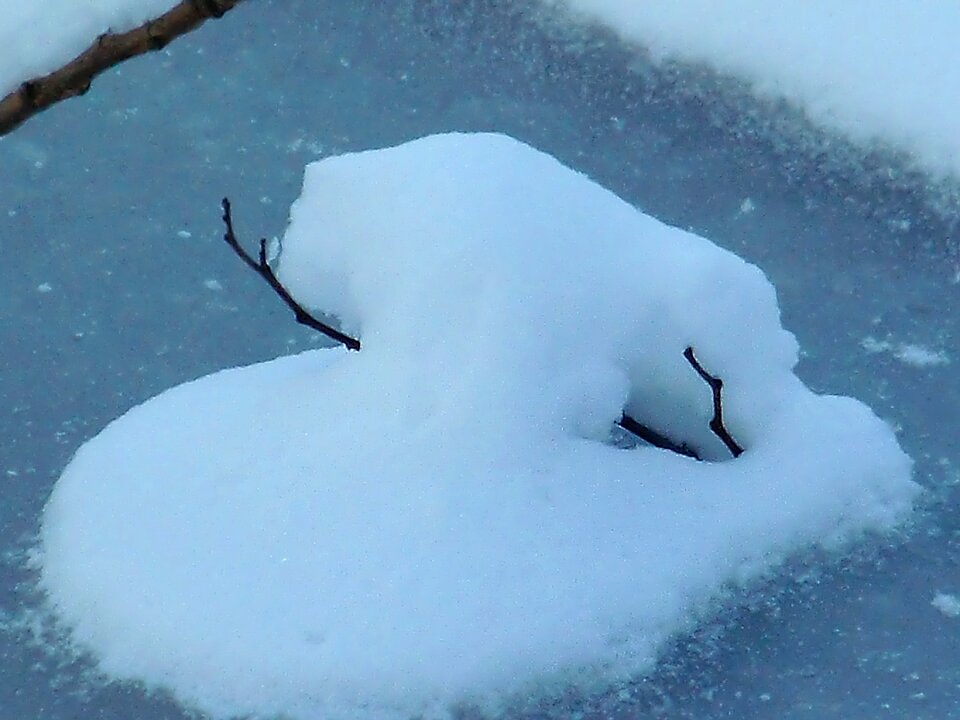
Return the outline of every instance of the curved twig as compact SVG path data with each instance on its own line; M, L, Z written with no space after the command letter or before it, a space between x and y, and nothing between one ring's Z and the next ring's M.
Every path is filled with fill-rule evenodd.
M722 398L723 381L718 377L714 376L707 372L696 358L692 347L687 347L684 351L683 355L700 376L711 387L713 399L713 416L709 424L710 428L725 445L735 458L740 456L745 450L735 441L726 428L723 421Z
M359 340L345 334L318 320L300 305L281 284L269 263L265 238L260 240L258 257L254 258L240 245L234 230L230 201L225 197L222 201L223 219L226 230L224 237L225 241L242 261L264 279L294 313L297 321L322 333L352 350L358 351L362 348ZM743 453L743 449L728 432L723 421L722 396L723 380L707 372L697 359L692 348L688 346L682 354L712 390L714 414L709 424L710 429L722 440L734 457L738 457ZM698 451L685 442L678 443L624 412L616 424L651 445L700 461L702 458Z
M693 348L688 346L682 354L698 374L710 387L712 391L714 414L708 426L725 445L735 458L740 456L744 451L727 430L723 420L722 395L723 380L708 373L695 356ZM686 442L678 443L623 412L617 423L617 425L653 446L698 460L702 459L701 455Z
M7 134L38 113L63 100L85 94L96 77L108 69L133 57L162 49L174 39L195 29L209 19L221 17L243 0L184 0L164 14L124 33L108 32L100 36L86 50L60 69L46 75L23 82L17 89L0 100L0 136Z
M235 234L232 220L231 205L228 198L224 198L222 202L223 220L226 229L224 240L245 263L266 281L275 292L295 314L297 322L320 332L351 350L359 351L362 347L359 340L345 334L318 320L299 304L280 283L268 261L265 238L260 240L258 259L253 258L239 243Z

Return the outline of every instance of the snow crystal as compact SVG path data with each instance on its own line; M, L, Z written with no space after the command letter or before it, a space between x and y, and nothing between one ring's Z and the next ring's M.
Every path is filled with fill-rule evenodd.
M937 593L930 604L944 615L951 618L960 617L960 600L956 595L944 593Z
M926 367L945 364L949 363L949 357L943 352L930 349L921 345L909 344L903 344L895 351L895 356L903 362L918 367Z
M861 341L861 347L871 354L887 352L905 364L921 368L947 364L950 362L950 358L944 351L934 350L918 344L906 343L895 344L887 340L879 340L869 335Z
M382 150L325 159L309 166L283 245L279 277L304 304L333 313L363 341L363 350L322 349L220 373L177 387L126 413L80 449L58 482L44 513L42 583L62 621L109 675L169 688L181 701L219 718L234 715L343 718L437 716L456 702L493 700L546 683L608 683L648 669L669 637L690 627L725 587L761 577L790 553L814 543L835 548L869 530L888 530L908 514L917 490L892 431L865 406L849 398L813 395L792 373L799 348L780 324L775 292L760 270L696 235L666 226L544 154L505 136L450 134ZM665 435L695 445L709 461L703 462L645 445L623 450L608 440L624 409ZM734 460L710 430L711 392L682 356L689 345L708 370L722 377L728 429L747 450Z
M888 341L884 340L880 340L872 336L866 336L861 342L861 347L869 353L873 354L891 351L894 346Z

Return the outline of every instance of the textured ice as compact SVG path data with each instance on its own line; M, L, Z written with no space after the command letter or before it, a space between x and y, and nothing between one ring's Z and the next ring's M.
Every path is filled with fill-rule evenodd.
M461 700L487 701L550 682L600 683L649 668L666 639L692 625L725 587L759 578L789 554L813 544L836 548L868 531L886 531L908 514L917 489L891 430L864 405L849 398L814 395L793 375L797 343L780 325L775 292L760 270L700 237L662 224L546 155L503 135L436 135L394 148L326 159L310 166L283 243L281 278L304 303L332 312L364 342L362 351L320 350L220 373L172 389L123 415L80 449L58 482L44 514L41 581L62 621L109 675L167 687L182 701L218 717L247 714L342 718L436 715ZM620 449L607 441L623 409L666 434L697 446L709 461L700 462L652 447ZM747 450L734 460L708 429L711 394L681 354L691 344L706 368L723 377L729 429Z
M720 71L747 80L761 95L787 99L803 109L814 122L861 142L881 141L911 154L930 171L960 176L960 45L956 41L960 28L960 3L894 0L784 0L776 3L765 0L682 0L670 2L639 2L635 0L544 0L550 4L567 6L586 16L608 25L625 37L646 47L656 56L708 64Z

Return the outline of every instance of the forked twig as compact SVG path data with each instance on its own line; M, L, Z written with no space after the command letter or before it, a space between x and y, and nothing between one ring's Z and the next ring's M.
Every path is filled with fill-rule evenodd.
M744 451L727 430L723 422L722 396L723 380L707 372L696 358L692 347L687 347L683 353L686 359L704 381L711 387L713 399L713 416L708 426L725 445L735 458L740 456ZM686 442L678 443L623 412L617 425L653 446L702 461L701 455Z
M259 274L294 313L297 322L320 332L351 350L359 351L361 347L360 341L337 330L329 325L318 320L299 304L280 283L268 261L265 238L260 240L259 249L259 256L256 260L240 246L234 231L230 201L225 197L222 201L223 219L226 230L224 239L237 255L252 269Z
M745 450L735 441L726 428L723 421L722 398L723 381L718 377L714 376L707 372L696 358L692 347L687 347L684 351L683 355L699 375L711 387L713 399L713 416L709 424L710 428L725 445L735 458L740 456Z
M225 197L222 201L223 219L226 230L224 239L239 258L266 281L274 291L294 313L297 322L316 330L352 350L360 351L361 342L318 320L299 304L281 284L269 263L265 238L260 240L258 257L254 258L239 244L234 230L230 201ZM707 372L695 356L693 348L688 346L682 354L698 374L711 387L713 400L713 416L708 425L736 459L745 451L733 438L725 427L723 419L722 396L723 380ZM685 442L678 443L624 412L616 424L653 446L698 460L702 459L700 453Z

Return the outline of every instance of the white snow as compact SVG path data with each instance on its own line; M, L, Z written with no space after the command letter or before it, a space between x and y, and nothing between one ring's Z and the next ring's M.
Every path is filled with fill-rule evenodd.
M673 0L669 2L643 2L636 0L543 0L549 4L567 6L578 15L610 26L625 38L649 49L653 56L705 64L750 83L758 95L785 99L802 108L814 122L866 144L881 141L907 153L933 173L960 176L960 9L960 3L937 0L739 0Z
M0 98L26 80L51 72L75 57L90 45L98 35L109 30L120 32L128 30L172 8L179 0L46 0L31 2L7 0L0 11Z
M934 350L924 346L915 344L903 344L896 350L895 355L898 359L907 364L917 367L926 367L949 364L949 357L942 351Z
M879 340L871 336L868 336L861 341L861 346L868 352L874 354L888 352L904 364L919 368L926 368L949 364L951 359L948 354L942 350L932 349L923 345L911 343L903 343L895 344L888 340Z
M672 2L637 2L633 0L543 0L548 4L570 8L576 16L605 23L627 39L649 49L654 57L706 64L745 81L761 96L785 99L802 108L814 122L868 145L879 142L904 151L933 173L960 175L960 42L960 4L935 0L785 0L773 4L764 0L676 0ZM41 2L7 2L0 14L0 97L26 79L52 71L82 51L100 32L126 30L171 8L176 0L45 0Z
M960 617L960 600L956 595L938 592L931 601L931 605L941 612L944 616L952 618Z
M80 449L62 475L46 507L42 531L42 584L54 609L108 675L167 687L182 701L220 718L236 715L342 718L402 718L440 715L458 701L495 702L513 691L538 692L551 683L605 683L650 668L665 640L694 624L731 585L757 580L788 555L817 544L831 549L904 520L918 489L891 430L864 405L849 398L814 395L791 372L799 352L793 336L781 328L775 292L759 269L703 239L650 218L552 158L503 135L449 135L425 138L394 148L326 159L310 165L283 244L281 279L307 305L333 312L364 342L362 351L321 350L222 372L172 389L123 415ZM620 450L607 440L624 407L642 422L699 448L710 460L702 462L648 446ZM722 377L728 428L748 450L735 461L709 430L711 392L681 355L690 344L707 370Z

